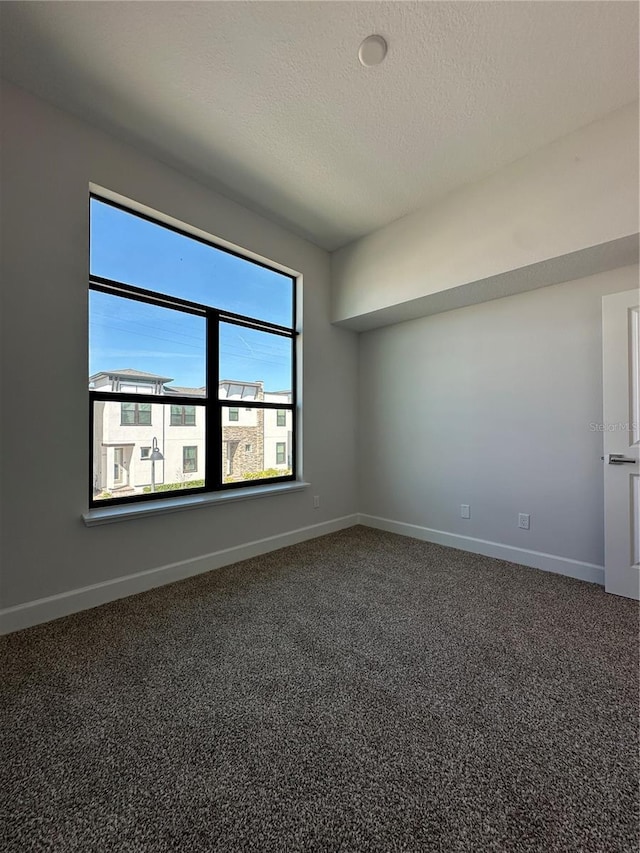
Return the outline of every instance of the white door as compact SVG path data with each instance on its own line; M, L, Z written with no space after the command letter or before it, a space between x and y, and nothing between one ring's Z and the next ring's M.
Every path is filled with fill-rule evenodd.
M114 465L113 476L114 486L125 484L126 472L124 465L124 448L120 447L114 447Z
M640 369L640 294L637 290L603 296L603 426L605 522L605 588L607 592L635 599L640 597Z

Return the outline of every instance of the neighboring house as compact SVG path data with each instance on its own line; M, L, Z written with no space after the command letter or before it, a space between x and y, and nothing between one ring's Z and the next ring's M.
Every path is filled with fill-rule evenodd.
M291 411L286 409L265 409L264 414L264 468L269 469L285 467L292 468L292 434ZM265 392L265 401L275 403L281 402L287 404L291 402L291 393L287 391Z
M172 378L130 369L95 373L89 379L92 389L157 395L166 399L159 403L113 402L96 402L94 412L94 433L93 484L94 495L98 497L103 493L134 494L166 484L187 484L205 479L204 410L200 405L171 405L168 399L172 395L203 397L206 389L169 386ZM223 478L228 482L241 480L250 476L265 476L264 471L288 473L292 462L292 433L291 412L285 410L253 408L251 402L291 403L291 392L265 392L261 381L222 380L219 384L220 399L238 400L238 407L223 408L222 439ZM153 457L154 446L163 458L156 462Z

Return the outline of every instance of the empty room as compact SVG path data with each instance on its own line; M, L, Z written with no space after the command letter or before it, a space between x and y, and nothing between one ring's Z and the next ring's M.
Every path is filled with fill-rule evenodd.
M635 2L269 2L18 2L0 2L0 294L1 298L0 847L3 851L381 853L637 853L640 837L638 597L640 584L639 4Z

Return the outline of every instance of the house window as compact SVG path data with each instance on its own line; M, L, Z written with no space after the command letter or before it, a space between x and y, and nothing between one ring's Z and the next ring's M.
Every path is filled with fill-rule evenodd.
M92 468L89 486L91 506L173 498L179 490L207 492L254 487L265 480L295 480L296 377L295 277L216 245L215 240L190 233L189 226L169 225L92 195L90 205L89 385ZM269 446L264 431L277 402L279 423L282 418L292 431L293 458L287 459L285 443L277 450L279 464L288 463L286 472L273 478L266 458ZM117 445L125 448L129 462L134 452L149 463L150 485L139 485L134 473L109 450ZM245 397L256 420L243 426L243 435L238 437L239 411ZM229 462L242 447L250 456L254 477L247 478L246 462L232 466ZM177 427L190 427L188 447L177 440ZM107 485L117 479L128 487L112 495ZM286 389L289 402L283 404L269 389ZM122 363L122 352L134 353L126 367ZM182 474L198 471L198 480L183 479ZM229 387L240 387L240 396L229 397Z
M183 446L183 473L193 473L197 471L197 446Z
M196 415L195 406L183 406L171 405L171 418L170 422L171 426L195 426L196 422Z
M286 410L278 409L277 412L277 426L282 427L286 426Z
M151 418L151 403L125 402L121 402L121 425L135 425L150 426L152 421Z
M285 464L286 460L286 442L276 442L276 464Z

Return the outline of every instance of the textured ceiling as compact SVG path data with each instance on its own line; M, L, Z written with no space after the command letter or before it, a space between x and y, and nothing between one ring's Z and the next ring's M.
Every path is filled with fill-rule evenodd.
M638 4L634 2L524 2L0 2L2 76L77 114L327 248L334 249L503 166L638 97ZM361 39L375 31L387 39L390 51L383 65L364 69L356 58Z

